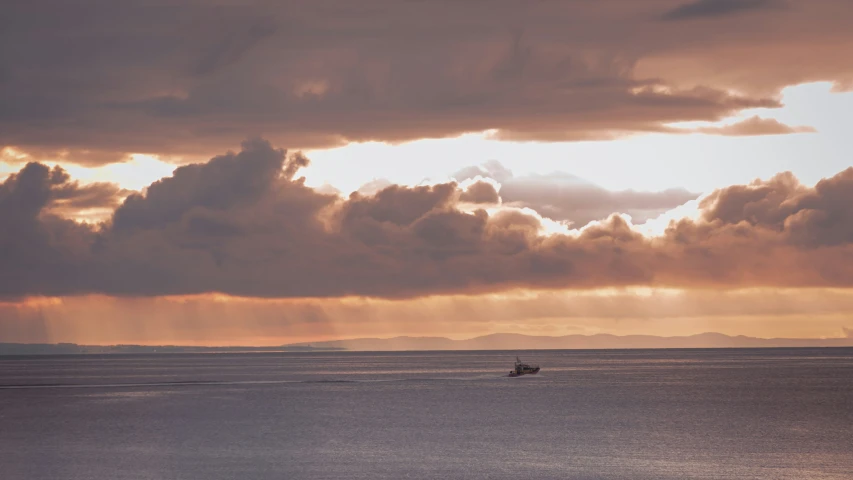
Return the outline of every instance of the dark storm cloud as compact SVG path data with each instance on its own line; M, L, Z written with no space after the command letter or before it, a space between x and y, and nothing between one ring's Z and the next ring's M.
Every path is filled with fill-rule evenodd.
M748 23L731 22L722 36L716 22L650 22L667 10L680 17L741 9L764 2L699 2L683 5L673 0L586 2L489 2L487 15L482 2L405 2L374 0L359 3L286 1L262 5L207 1L66 2L39 0L5 5L0 25L0 146L10 145L44 160L59 157L71 162L94 164L119 161L129 152L208 158L251 135L263 134L278 143L307 148L335 145L354 140L399 141L495 129L497 138L531 140L567 140L605 138L639 132L664 131L666 123L693 120L715 120L745 108L778 106L778 89L796 80L848 80L851 3L815 0L802 9L789 9L785 15L751 15ZM808 68L790 60L792 48L809 48ZM751 55L731 55L731 48L748 47ZM712 74L697 72L696 63L709 66Z
M694 1L680 5L665 13L662 17L665 20L683 20L703 18L727 16L749 11L762 9L775 8L779 6L778 0L696 0Z
M698 197L699 194L689 192L683 189L671 189L660 192L610 191L578 177L562 172L556 172L546 175L515 176L499 162L491 161L479 166L474 166L463 169L453 175L456 180L463 181L480 176L493 179L500 184L500 197L505 205L531 208L543 216L560 221L568 221L575 227L581 227L594 220L604 220L614 212L630 214L634 223L641 223Z
M545 234L540 217L509 208L490 214L480 209L470 212L460 210L461 187L454 182L421 187L389 186L371 195L354 193L346 199L312 190L295 173L307 160L299 155L288 155L263 140L245 141L242 151L219 156L204 164L189 165L124 200L110 221L95 227L52 215L50 206L76 188L63 170L32 163L0 184L0 266L0 295L7 297L96 293L125 296L146 296L216 292L255 297L326 297L356 295L384 297L408 297L446 293L475 293L513 288L587 288L635 285L684 287L815 286L853 286L853 167L812 187L801 186L791 174L718 190L703 200L700 219L674 221L661 237L644 237L618 215L590 225L575 234Z

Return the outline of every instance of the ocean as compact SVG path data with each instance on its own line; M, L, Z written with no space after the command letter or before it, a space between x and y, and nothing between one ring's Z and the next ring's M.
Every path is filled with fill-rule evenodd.
M404 352L382 353L353 352L58 356L0 357L0 480L107 479L656 479L853 479L853 348L801 349ZM542 365L539 375L507 379L517 353L525 361Z

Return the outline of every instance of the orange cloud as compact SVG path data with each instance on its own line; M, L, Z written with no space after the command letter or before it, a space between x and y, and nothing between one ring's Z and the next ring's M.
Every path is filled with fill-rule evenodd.
M813 133L817 131L815 128L807 126L798 126L794 127L786 125L774 119L762 118L758 116L754 116L745 120L729 125L717 127L703 127L695 129L694 131L707 134L733 136L748 136L789 134L800 133Z

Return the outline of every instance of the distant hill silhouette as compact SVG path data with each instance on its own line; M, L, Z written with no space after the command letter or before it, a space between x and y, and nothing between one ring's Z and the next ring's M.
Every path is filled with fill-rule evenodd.
M705 333L688 336L665 337L645 335L616 336L608 334L552 336L534 336L519 334L499 333L462 340L454 340L442 337L413 337L403 336L385 339L367 338L294 344L291 346L334 347L352 351L448 350L504 350L527 349L621 349L644 348L747 348L770 347L828 347L853 346L853 338L807 339L795 339L781 338L767 339L743 336L730 336L718 333Z

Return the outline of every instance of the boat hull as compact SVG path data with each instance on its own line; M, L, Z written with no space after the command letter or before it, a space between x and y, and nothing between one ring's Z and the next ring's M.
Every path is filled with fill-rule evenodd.
M531 371L522 372L522 373L515 372L511 372L508 376L509 377L518 377L526 375L534 375L538 373L540 369L536 368Z

